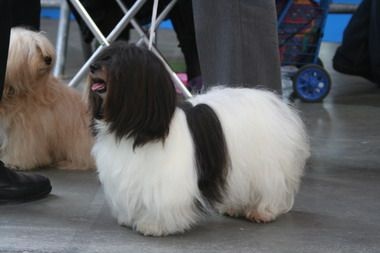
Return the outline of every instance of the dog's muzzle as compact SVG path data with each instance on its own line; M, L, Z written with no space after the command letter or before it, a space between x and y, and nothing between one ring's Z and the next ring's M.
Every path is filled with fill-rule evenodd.
M94 63L90 65L90 75L91 85L90 87L91 91L97 94L103 98L104 98L104 94L106 93L107 89L107 87L105 79L103 79L104 77L104 71L101 65L96 63Z

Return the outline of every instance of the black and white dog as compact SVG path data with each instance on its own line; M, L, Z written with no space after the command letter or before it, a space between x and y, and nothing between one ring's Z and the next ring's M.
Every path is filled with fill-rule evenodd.
M96 142L92 150L106 197L114 214L120 224L132 227L144 235L161 236L185 231L195 224L208 209L232 216L241 216L256 222L268 222L291 209L309 153L308 139L302 121L293 110L275 95L268 91L243 88L219 88L193 98L178 107L175 87L160 60L148 50L122 42L118 42L105 49L91 66L90 81L90 99L95 119Z

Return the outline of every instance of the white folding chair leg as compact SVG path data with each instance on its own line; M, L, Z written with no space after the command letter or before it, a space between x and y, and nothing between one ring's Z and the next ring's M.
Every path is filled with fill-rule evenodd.
M58 30L57 34L56 49L57 53L56 62L53 72L54 76L58 77L63 75L63 73L65 65L66 57L67 45L69 29L70 23L69 22L70 12L68 4L66 0L62 0L61 2L60 9L60 14Z
M153 44L152 48L152 52L161 60L171 77L176 87L180 90L184 97L189 98L193 97L192 96L192 95L177 75L171 68L165 59L159 52L155 46ZM133 18L131 21L131 24L141 38L140 39L137 43L138 44L144 43L147 46L149 46L149 40L140 24ZM177 1L178 0L172 0L164 9L160 14L157 19L156 22L154 29L157 29L161 22L163 21L170 11L174 6ZM127 14L128 10L122 2L121 0L116 0L123 12Z
M157 18L154 29L156 30L160 24L166 17L172 9L177 2L177 0L173 0L163 9L165 10L162 10L160 14Z
M80 15L87 26L91 31L100 44L109 45L109 43L100 30L93 20L79 0L70 0L74 7Z
M78 86L80 82L86 73L89 66L95 57L97 57L104 47L108 46L112 42L117 39L120 34L125 28L131 20L142 7L146 0L137 0L128 11L106 38L102 34L99 29L93 21L90 16L81 3L77 0L70 0L74 7L78 12L84 21L85 21L89 28L93 33L95 37L101 44L98 48L93 54L86 62L70 82L69 85L74 87Z
M160 14L157 18L154 29L157 30L157 29L162 21L163 21L174 6L176 4L177 0L173 0L168 3L168 4L161 12ZM135 30L137 26L138 27L140 28L138 32L140 36L145 36L146 38L146 35L142 28L134 18L131 21L131 23L135 23L136 24L132 24ZM124 13L124 14L127 13L128 9L127 9L122 1L123 0L115 0Z

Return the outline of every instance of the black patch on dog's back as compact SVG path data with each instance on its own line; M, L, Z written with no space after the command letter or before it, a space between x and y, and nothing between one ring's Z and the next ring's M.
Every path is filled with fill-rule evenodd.
M187 121L194 143L198 177L198 186L203 196L207 202L213 206L214 203L222 201L223 194L225 190L225 184L228 171L229 156L225 139L221 124L216 114L212 108L205 104L199 104L193 107L190 103L186 102L180 106L185 113Z

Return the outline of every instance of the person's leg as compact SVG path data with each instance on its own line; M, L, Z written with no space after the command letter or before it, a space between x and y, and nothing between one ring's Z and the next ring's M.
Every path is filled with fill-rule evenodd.
M192 0L179 0L174 7L168 16L171 20L179 42L179 45L183 53L185 59L187 76L190 81L200 76L201 74L197 49L195 37L194 24L192 6Z
M0 69L0 100L3 92L3 83L4 83L6 67L8 55L9 40L11 24L10 26L10 19L9 12L5 11L3 11L2 15L0 15ZM0 9L2 10L9 10L9 5L8 7L9 1L7 0L3 1L0 1Z
M193 0L193 7L196 37L203 81L206 86L222 85L254 87L255 86L262 86L281 93L281 86L280 63L278 49L277 22L275 4L275 0L258 0L254 1L248 0L221 0L215 1Z
M0 160L0 203L9 202L14 202L27 201L43 197L51 192L51 185L49 179L39 175L25 174L16 172L9 169ZM12 22L12 16L10 3L15 0L0 0L0 8L2 11L2 15L0 15L0 88L0 95L2 95L4 80L5 77L8 52L10 31ZM1 106L1 96L0 98L0 108Z
M368 40L370 32L370 16L371 0L363 0L356 11L353 15L344 32L342 42L338 48L333 58L333 66L335 70L346 74L359 75L369 79L371 79L370 66L370 55L368 46L369 42Z
M380 85L380 4L378 0L371 0L370 24L369 31L369 48L370 60L372 79L375 82L379 85Z
M21 26L29 28L35 30L39 30L40 28L40 15L41 7L40 0L13 0L9 1L11 5L12 21L12 27L19 26Z

